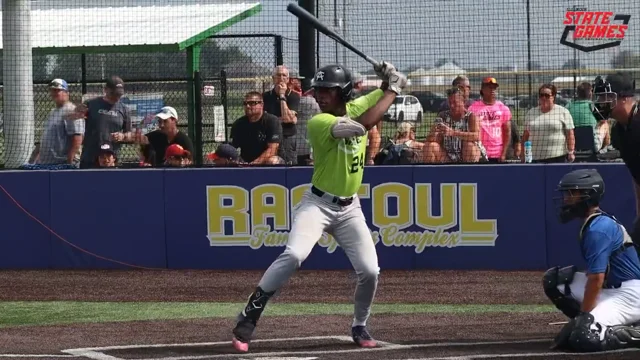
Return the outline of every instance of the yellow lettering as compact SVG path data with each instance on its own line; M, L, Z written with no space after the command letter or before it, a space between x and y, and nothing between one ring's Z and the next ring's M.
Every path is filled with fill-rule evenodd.
M235 243L246 244L250 239L250 217L248 213L249 201L249 194L245 189L235 186L207 186L207 203L208 235L211 244ZM225 222L231 221L231 234L225 235Z
M381 228L379 233L382 238L381 240L384 246L391 247L415 247L415 253L422 253L426 247L445 247L450 248L458 245L459 233L457 232L447 232L440 228L434 232L430 231L417 232L407 231L400 231L398 226L392 225L392 226Z
M497 235L497 222L495 219L485 220L478 219L477 208L477 184L459 184L460 200L460 232L463 234L462 239L467 244L485 245L494 246Z
M457 213L456 184L444 183L440 185L440 215L435 216L433 206L434 201L432 193L431 184L425 183L416 184L416 224L425 229L436 231L438 228L448 229L455 226L457 222Z
M370 197L370 184L366 183L362 183L357 193L358 197L361 199L369 199Z
M398 183L385 183L374 187L372 193L372 224L377 227L381 228L393 225L397 225L401 229L410 226L413 222L413 205L412 188L404 184ZM389 208L388 204L389 198L395 198L397 201L397 215L389 215Z
M266 225L269 218L273 219L273 230L289 230L289 201L288 197L289 193L287 188L281 185L273 184L264 184L256 187L251 190L251 213L252 225L254 228L259 225Z

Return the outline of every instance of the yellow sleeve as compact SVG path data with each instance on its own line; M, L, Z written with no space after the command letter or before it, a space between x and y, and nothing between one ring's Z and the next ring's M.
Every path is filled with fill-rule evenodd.
M359 117L365 112L376 104L384 94L383 90L377 89L364 96L358 98L347 103L347 113L349 117L353 119Z

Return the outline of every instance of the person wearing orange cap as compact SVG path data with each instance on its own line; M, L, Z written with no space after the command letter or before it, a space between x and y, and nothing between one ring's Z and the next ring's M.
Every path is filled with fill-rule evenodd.
M165 161L164 165L170 167L183 167L188 166L192 164L192 156L189 151L184 149L181 145L177 144L173 144L168 146L165 152Z

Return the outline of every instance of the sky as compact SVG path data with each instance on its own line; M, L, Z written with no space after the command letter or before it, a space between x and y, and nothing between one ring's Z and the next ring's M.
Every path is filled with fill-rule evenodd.
M453 59L464 68L487 68L508 67L526 71L527 63L527 21L526 0L498 0L488 1L466 0L408 0L404 1L376 0L317 0L320 19L334 25L334 4L339 21L335 28L357 47L374 58L391 62L401 69L421 67L430 69L439 58ZM545 68L561 68L566 61L576 56L582 64L590 68L608 69L617 51L628 50L640 51L640 2L615 0L601 1L532 0L530 5L531 43L532 61L541 63ZM611 11L615 13L631 15L629 30L620 47L588 53L578 52L559 43L564 28L563 21L566 9L571 6L579 6L595 11ZM297 18L285 11L289 0L262 0L262 12L226 30L226 34L253 33L273 33L285 36L285 64L297 69ZM196 0L32 0L33 9L109 6L134 6L224 3L245 1ZM338 45L338 61L357 71L368 70L371 65ZM321 65L336 62L336 43L320 34ZM272 48L258 49L262 44L259 40L224 42L239 46L250 55L271 52ZM257 58L272 59L268 56L253 56Z

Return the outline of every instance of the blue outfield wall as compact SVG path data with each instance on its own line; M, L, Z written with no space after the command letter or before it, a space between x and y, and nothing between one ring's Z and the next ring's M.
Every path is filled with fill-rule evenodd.
M210 169L147 169L95 171L0 171L1 250L0 268L127 268L127 264L150 268L195 269L264 269L283 251L290 227L292 210L308 187L311 176L311 168ZM558 222L553 200L555 187L564 173L577 168L598 168L606 181L606 193L602 207L630 226L635 215L635 201L631 177L623 164L537 165L518 165L368 167L359 193L364 213L376 243L381 269L465 269L542 270L555 265L583 264L578 246L578 222L563 225ZM333 238L325 234L304 265L304 269L350 269L350 264Z

